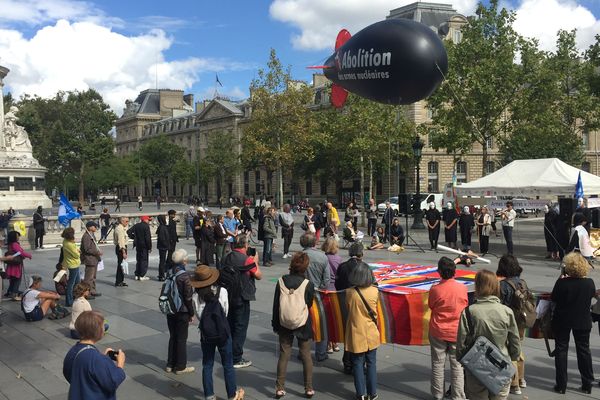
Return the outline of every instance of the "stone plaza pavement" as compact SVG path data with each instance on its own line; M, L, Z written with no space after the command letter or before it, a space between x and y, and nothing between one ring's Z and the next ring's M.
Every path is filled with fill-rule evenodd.
M104 313L110 324L109 332L99 345L102 349L107 346L124 349L127 357L126 368L127 378L118 391L119 399L203 399L201 376L201 352L196 320L189 328L188 364L196 367L196 373L179 376L164 372L168 334L166 319L158 310L157 299L161 284L155 280L140 283L128 278L129 288L113 287L116 259L113 245L104 245L106 269L98 275L98 290L104 295L90 302L93 308ZM75 341L68 337L69 318L57 321L45 320L35 323L25 323L18 302L3 301L3 324L0 328L0 399L22 400L39 399L67 399L68 385L62 375L62 362L65 354ZM270 327L272 299L277 278L287 271L287 260L281 260L282 240L278 239L274 256L275 266L262 269L265 277L257 285L257 301L253 302L245 356L254 363L251 367L237 371L238 385L245 388L248 399L273 399L277 352L277 340ZM382 345L378 351L378 392L381 399L429 399L430 358L428 346ZM523 276L533 289L550 290L559 272L556 263L544 260L540 220L517 221L515 234L516 252L525 270ZM548 357L542 340L525 339L527 387L521 396L510 395L510 399L562 399L566 397L552 392L554 381L554 360ZM314 388L318 399L353 399L354 392L352 377L341 373L341 353L334 353L330 359L314 367ZM26 261L26 272L40 274L45 278L45 288L53 288L51 278L58 256L58 248L35 251L33 261ZM407 262L435 263L441 255L428 250L423 254L410 245L403 254L396 255L384 251L366 252L366 261L385 260ZM301 363L293 356L288 369L287 398L303 398ZM573 344L569 354L569 369L570 377L568 395L569 399L600 398L600 388L595 389L591 396L578 392L579 381ZM600 338L595 326L590 337L596 372L600 375ZM221 367L218 360L215 365L215 390L220 399L225 393ZM157 251L151 254L149 276L157 276ZM492 237L491 251L501 253L501 239ZM179 246L193 254L193 243L183 238ZM415 240L425 246L427 242L423 232L417 232ZM600 268L591 274L600 288ZM297 229L292 250L299 250ZM495 271L497 258L491 254L492 264L489 268ZM486 267L479 262L474 268ZM346 257L346 250L341 250L342 257Z

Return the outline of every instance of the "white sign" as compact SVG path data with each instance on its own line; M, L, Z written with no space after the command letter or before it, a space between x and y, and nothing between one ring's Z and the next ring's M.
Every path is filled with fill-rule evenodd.
M587 207L590 208L595 208L600 207L600 198L588 198L587 201Z
M523 199L519 200L511 200L513 204L513 209L528 209L526 210L535 209L543 209L545 205L549 204L551 200L537 199L531 199L529 200ZM507 200L489 200L488 203L488 207L495 209L505 209Z

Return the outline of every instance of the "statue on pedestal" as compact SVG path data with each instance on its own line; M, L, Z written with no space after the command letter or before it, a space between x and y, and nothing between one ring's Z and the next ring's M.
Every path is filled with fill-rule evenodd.
M15 151L21 151L32 152L32 146L25 129L17 124L18 118L16 115L19 109L15 106L11 106L9 110L4 117L4 125L1 130L0 135L0 149Z

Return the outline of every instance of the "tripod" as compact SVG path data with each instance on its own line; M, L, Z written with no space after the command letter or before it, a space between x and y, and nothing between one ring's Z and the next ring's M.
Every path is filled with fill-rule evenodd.
M425 253L425 251L414 239L409 233L408 212L411 208L412 207L408 206L407 211L405 215L406 231L405 238L406 236L406 245L409 245L409 240L423 253ZM410 201L407 195L407 201L408 205L410 205Z

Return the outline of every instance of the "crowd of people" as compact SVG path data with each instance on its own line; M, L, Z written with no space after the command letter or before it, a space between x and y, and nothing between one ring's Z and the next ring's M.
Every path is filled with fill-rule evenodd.
M299 242L302 250L292 253L290 248L294 235L294 219L290 205L284 205L280 213L270 203L258 208L253 215L247 204L217 216L202 207L190 206L180 222L174 209L157 217L156 244L159 253L158 280L164 282L159 300L170 333L164 371L178 375L196 372L187 359L188 327L195 318L198 322L202 351L202 382L205 399L216 399L213 378L215 352L219 352L223 368L227 399L243 399L246 391L237 385L236 371L251 366L253 362L243 356L253 303L256 299L256 282L264 277L261 268L273 266L274 238L283 238L282 259L289 259L289 271L278 279L274 292L271 324L280 344L273 395L278 399L286 396L286 371L296 340L303 369L304 395L310 399L318 389L313 386L313 331L309 310L320 290L345 291L346 322L342 361L344 372L353 376L356 399L377 400L377 350L381 343L378 324L379 290L371 269L363 260L364 250L403 244L404 238L402 226L388 203L382 216L372 200L367 211L370 245L365 245L355 229L357 215L355 205L350 202L342 222L336 208L330 202L308 209L302 220ZM508 252L500 258L496 272L478 270L474 284L474 296L470 303L466 285L454 279L457 264L461 259L440 258L438 264L440 282L432 286L428 301L430 310L429 339L431 351L431 394L434 399L506 399L509 393L518 394L527 386L522 343L529 323L523 315L522 296L530 293L509 240L516 215L510 202L500 215ZM107 349L101 353L95 346L108 328L104 317L92 309L90 301L101 296L96 286L96 272L103 267L103 252L95 235L101 227L96 221L88 221L78 247L73 228L65 228L56 275L63 270L63 278L55 280L57 291L42 290L42 278L34 274L23 293L18 291L24 272L24 259L32 257L19 244L19 232L9 231L7 237L8 252L0 260L7 262L8 295L21 303L25 320L34 322L45 318L63 318L70 315L70 336L78 341L64 358L63 374L70 384L69 399L94 398L116 399L116 391L125 378L125 352L121 349ZM555 392L565 393L567 382L567 356L571 331L575 341L582 392L590 394L594 380L589 342L592 321L590 311L592 299L600 295L587 275L590 267L586 251L589 241L584 213L576 213L573 219L574 233L563 260L564 270L550 294L554 306L551 323L555 339ZM459 215L450 203L442 214L432 206L425 215L432 249L436 248L438 235L444 226L446 242L454 248L460 231L462 250L471 251L471 232L477 228L482 254L486 252L495 217L484 207L474 216L465 208ZM134 280L148 281L148 259L153 247L149 217L144 216L131 227L127 217L119 217L112 233L117 259L115 287L126 287L125 277L129 274L129 245L131 239L135 253ZM485 337L507 359L514 363L514 376L495 394L475 373L460 363L479 337ZM320 364L341 347L330 341L325 330L314 346L314 360ZM177 225L185 223L185 239L194 239L195 263L178 243ZM248 241L255 232L263 243L262 259ZM341 238L348 241L348 259L344 260L340 252ZM450 366L450 385L446 386L445 367L447 359ZM101 230L102 242L107 240L107 231Z

